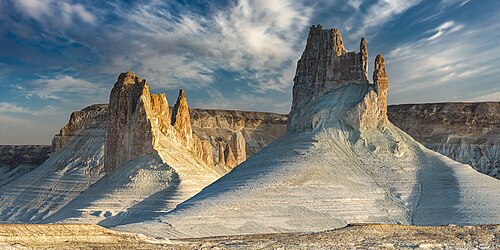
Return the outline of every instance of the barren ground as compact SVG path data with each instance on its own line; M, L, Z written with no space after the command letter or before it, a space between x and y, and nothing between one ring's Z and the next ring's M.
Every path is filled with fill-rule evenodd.
M110 230L94 225L62 224L58 225L22 224L5 224L0 226L0 249L7 249L147 249L297 249L327 249L338 248L379 249L500 249L500 225L466 226L423 226L383 225L353 225L340 229L314 233L297 233L246 235L174 240L154 239L138 235L122 233Z

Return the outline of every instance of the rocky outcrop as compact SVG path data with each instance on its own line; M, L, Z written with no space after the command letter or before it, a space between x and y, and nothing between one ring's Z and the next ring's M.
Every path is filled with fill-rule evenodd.
M444 103L422 104L406 104L389 106L388 113L390 121L427 147L462 163L469 164L477 170L500 179L500 102L485 102L483 103Z
M152 111L151 106L151 97L146 80L143 80L130 72L120 74L110 94L108 120L106 133L105 162L105 169L108 173L112 172L118 167L128 161L137 157L154 153L153 147L155 138L153 126L151 116Z
M234 167L242 161L256 153L269 144L285 134L286 130L287 119L287 115L273 113L261 112L225 110L190 109L193 132L204 141L208 141L212 146L214 165L226 171ZM234 144L240 144L240 150L234 150L234 146L230 146L231 142L240 141ZM226 163L226 158L233 159L231 158L240 159ZM229 147L231 152L231 156L229 156ZM244 142L244 150L242 150Z
M368 83L362 61L366 53L345 52L338 30L324 30L320 27L312 27L305 51L297 66L292 105L286 134L166 214L149 221L146 229L133 225L126 225L120 228L154 237L177 238L187 238L257 233L264 234L328 230L354 223L382 223L420 225L469 225L500 222L500 182L488 176L478 173L469 166L454 161L425 147L391 123L382 115L385 108L385 96L381 95L387 83L381 56L377 59L375 78L377 85Z
M94 127L99 125L103 120L105 122L107 118L108 106L107 104L94 104L83 109L72 113L68 122L62 129L61 127L59 134L55 135L52 141L52 152L56 152L66 145L70 138L78 134L82 129Z
M297 68L294 80L293 95L293 100L290 120L293 124L295 118L293 114L299 113L301 108L305 104L316 98L348 84L351 83L368 84L367 69L368 71L367 63L368 53L365 39L362 39L360 47L361 52L348 52L344 47L341 34L337 29L332 29L326 30L320 25L310 27L309 35L307 41L306 47L300 59L297 63Z
M120 74L111 92L110 96L108 122L106 137L106 151L105 168L107 172L112 172L121 165L137 157L157 153L157 148L162 140L167 139L176 146L181 147L190 151L210 167L213 166L212 152L208 142L203 142L192 134L188 104L183 90L181 90L171 114L165 94L150 94L147 82L130 72Z
M0 222L38 222L65 206L72 200L98 181L104 176L104 150L106 126L107 105L101 105L102 109L91 106L74 113L68 123L61 131L71 131L73 132L56 135L55 141L64 138L63 146L55 152L51 153L50 157L30 171L17 177L0 187ZM49 152L51 146L47 146Z
M375 64L373 76L373 82L377 88L378 98L378 106L381 112L381 116L385 119L387 119L387 102L388 80L386 71L384 59L380 53L375 60Z
M50 157L51 150L51 146L47 145L0 145L0 186L4 185L22 175L32 170L41 164Z
M189 148L192 143L193 139L188 105L184 91L181 89L178 96L177 100L172 110L172 118L171 123L177 133L178 137L177 137L180 144L187 148Z
M319 111L322 103L312 104L318 98L333 92L350 84L369 85L367 59L368 61L368 51L366 43L366 39L362 38L360 44L360 53L348 52L344 47L340 33L337 29L326 30L320 25L311 27L304 52L297 64L296 74L294 79L292 108L289 114L288 127L288 132L299 132L307 130L313 130L323 125L327 114ZM360 103L351 103L357 107L350 110L346 118L351 126L362 129L378 128L383 120L383 110L387 104L378 100L385 100L383 95L386 91L381 95L376 92L374 86L369 88L361 87L353 91L365 91L365 100ZM385 73L385 68L381 55L376 63L376 70L374 74ZM344 95L353 95L352 89ZM304 109L307 105L311 109Z
M226 165L231 166L236 166L246 160L246 151L245 140L241 132L242 131L238 131L233 133L229 142L226 147L224 155L225 155L225 161Z

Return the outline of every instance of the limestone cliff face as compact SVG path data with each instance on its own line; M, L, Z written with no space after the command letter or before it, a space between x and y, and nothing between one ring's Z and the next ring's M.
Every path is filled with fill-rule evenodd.
M427 147L447 156L462 163L469 164L477 170L481 172L500 179L500 102L486 102L484 103L444 103L422 104L406 104L389 106L388 113L390 121Z
M109 104L108 123L106 133L105 162L105 171L109 173L114 171L118 167L128 161L137 157L153 153L154 138L151 120L151 98L146 80L143 80L130 72L120 74L110 94Z
M306 47L300 59L297 63L297 68L294 80L292 110L292 114L299 112L301 107L305 104L316 98L350 83L369 84L367 73L368 69L367 65L368 51L366 47L366 40L362 39L359 53L353 52L348 52L344 47L341 34L337 29L324 30L321 25L316 26L312 26L309 32ZM292 115L290 118L292 122L296 118Z
M83 109L72 113L68 122L62 129L61 127L59 134L55 135L52 141L52 152L56 152L66 145L70 138L77 135L80 130L97 126L102 122L106 122L107 118L108 106L107 104L94 104Z
M316 99L352 84L363 85L359 88L350 86L350 91L345 92L343 97L338 99L344 101L349 98L344 95L366 96L363 101L351 103L339 104L333 106L347 107L352 105L345 118L350 125L357 129L364 129L379 128L383 123L383 115L387 105L385 95L387 90L378 92L375 87L369 83L367 62L368 58L368 51L364 37L360 43L360 53L348 52L344 47L340 33L337 29L325 30L319 25L311 27L304 52L297 64L296 74L294 80L292 109L289 114L288 127L288 132L299 132L307 130L313 130L325 124L327 117L330 112L322 111L323 103L315 103ZM380 75L385 74L385 67L381 55L375 65L376 70L373 74Z
M226 165L231 166L236 166L245 161L246 159L246 147L245 140L241 132L242 131L238 131L233 133L229 142L226 147L225 154L225 161Z
M287 116L282 114L246 111L225 110L190 109L193 133L205 141L210 142L213 154L214 165L220 168L224 171L227 171L246 159L256 153L269 144L286 133ZM226 159L231 160L226 163Z
M161 141L165 139L170 141L173 145L187 149L197 156L208 166L213 166L212 152L208 142L204 142L192 135L188 105L183 89L180 92L171 114L165 94L150 94L147 82L130 72L120 74L110 94L108 121L106 136L106 146L105 169L108 173L113 171L122 164L137 157L157 153L156 149Z

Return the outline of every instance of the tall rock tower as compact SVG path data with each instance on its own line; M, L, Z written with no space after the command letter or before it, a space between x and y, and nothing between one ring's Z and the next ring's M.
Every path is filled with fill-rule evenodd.
M179 141L183 146L187 148L192 143L193 139L189 110L187 100L185 95L184 90L180 89L178 97L172 111L172 115L171 124L177 132Z
M149 121L146 106L150 106L150 95L148 85L146 81L141 79L131 72L128 72L120 74L110 94L108 118L106 135L105 158L104 168L106 172L112 172L120 165L136 157L153 153L153 129Z
M303 107L317 98L331 92L350 84L359 84L366 85L370 84L368 78L368 51L365 38L362 38L360 42L360 52L348 52L344 46L341 35L338 29L325 29L320 25L310 27L306 47L300 59L297 63L297 68L294 80L292 108L289 115L288 126L288 132L298 131L306 129L299 121L304 115Z
M385 63L384 59L381 54L378 54L375 60L375 64L373 76L373 80L376 87L377 88L379 109L380 109L382 117L387 120L387 98L388 84L388 80L385 67Z
M181 89L171 115L165 94L150 94L147 82L130 72L120 74L111 92L109 102L109 110L107 122L104 170L109 173L113 172L121 165L137 157L156 153L161 140L169 140L171 145L184 148L194 154L209 167L213 166L212 150L209 142L201 140L192 133L188 104L183 90Z

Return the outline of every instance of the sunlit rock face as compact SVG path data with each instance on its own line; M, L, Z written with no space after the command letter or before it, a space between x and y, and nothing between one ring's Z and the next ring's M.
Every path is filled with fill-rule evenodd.
M353 104L357 107L351 110L346 118L353 127L364 129L379 127L383 121L384 110L387 104L383 96L387 91L387 80L382 57L376 62L374 74L385 75L385 91L381 91L381 96L377 93L376 88L368 81L368 52L366 40L362 38L360 44L360 52L349 52L345 49L340 32L336 29L325 29L320 25L310 27L306 47L298 63L294 81L292 107L288 118L288 132L298 132L317 129L319 126L323 126L328 112L319 111L320 103L310 105L318 98L350 84L371 85L366 88L357 88L367 93L357 93L365 95L364 102Z
M376 87L378 96L378 105L381 113L380 115L385 119L387 119L387 99L388 83L388 79L385 67L385 60L380 53L375 59L375 63L373 77L373 82Z
M52 152L56 152L66 145L70 138L77 135L79 131L83 129L92 127L99 126L101 122L107 120L108 108L108 104L94 104L83 109L75 112L71 113L70 118L67 124L62 128L61 128L59 133L55 135L52 141Z
M147 81L141 79L131 72L127 72L120 75L111 92L110 96L108 118L108 125L106 135L106 151L105 168L107 172L112 172L119 166L137 157L155 153L160 141L160 137L164 136L179 146L193 152L211 167L213 163L211 148L207 146L197 138L193 138L187 101L183 89L180 92L171 114L165 94L150 94Z
M221 170L228 171L272 142L286 133L287 115L282 114L248 111L224 110L192 109L190 111L193 132L204 141L210 142L212 149L214 165ZM225 162L227 157L231 158L240 159L235 161ZM238 150L229 144L236 145L240 145ZM232 153L229 157L229 149Z
M131 72L121 73L111 92L109 100L109 105L108 120L106 134L105 170L112 173L117 167L134 158L153 153L154 138L153 129L153 125L151 122L151 98L146 80L141 79Z

